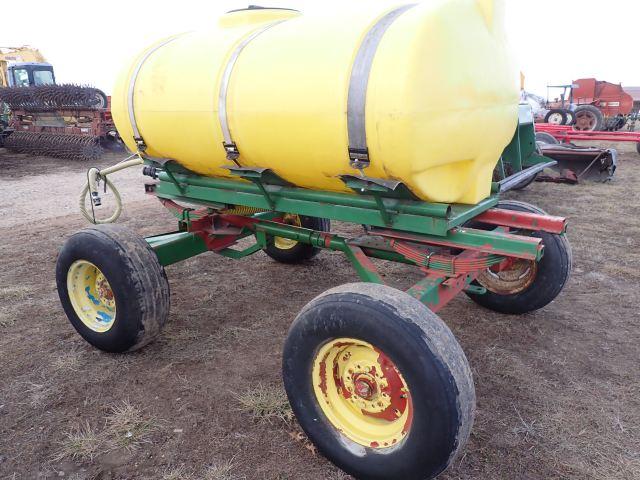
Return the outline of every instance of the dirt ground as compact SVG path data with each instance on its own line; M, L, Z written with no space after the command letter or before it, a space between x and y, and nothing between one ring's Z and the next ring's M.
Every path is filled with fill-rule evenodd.
M112 355L93 350L72 329L59 305L54 276L56 254L67 236L86 225L77 210L77 198L88 164L3 153L0 162L0 479L70 478L77 479L213 479L342 479L346 477L316 453L301 435L285 403L280 378L281 348L290 322L305 303L331 286L358 280L341 254L324 253L302 266L279 265L261 253L239 262L209 254L169 267L172 308L169 323L159 340L136 354ZM574 272L562 296L541 311L519 317L499 315L476 306L462 294L440 313L461 343L473 368L478 400L475 424L468 448L443 479L640 479L640 216L640 159L633 145L618 145L622 155L614 182L573 186L537 183L512 196L570 218L569 238L574 248ZM114 176L126 203L121 223L145 236L174 227L172 217L142 191L143 176L133 170ZM408 267L393 265L385 270L392 281L407 276ZM119 157L105 157L98 165L112 164ZM342 232L352 227L337 225Z

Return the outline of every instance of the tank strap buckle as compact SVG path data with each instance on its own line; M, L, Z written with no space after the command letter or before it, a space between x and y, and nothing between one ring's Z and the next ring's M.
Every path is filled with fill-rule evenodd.
M141 136L134 136L134 140L139 152L143 152L146 150L147 146L144 140Z
M240 155L240 153L235 143L234 142L226 143L228 142L223 142L223 146L226 152L226 156L227 160L234 161L232 162L237 163L237 161Z
M362 169L368 167L370 163L369 154L367 148L349 148L349 152L350 164L352 168L357 169Z

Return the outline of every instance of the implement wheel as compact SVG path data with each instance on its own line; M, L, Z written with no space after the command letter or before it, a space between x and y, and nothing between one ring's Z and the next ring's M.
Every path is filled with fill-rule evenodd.
M321 249L308 244L302 243L294 240L278 237L272 237L269 246L264 249L265 253L278 262L290 264L297 264L311 259L319 253ZM317 231L330 231L330 222L328 219L290 214L284 214L284 224L301 227Z
M544 255L539 262L518 259L514 259L508 267L496 272L490 268L480 274L474 284L483 287L487 290L484 294L465 292L475 303L494 311L509 314L522 314L537 310L545 306L555 299L563 289L570 274L572 263L571 247L565 235L560 235L543 232L527 232L519 231L521 235L528 234L532 236L542 238L544 247ZM541 214L546 214L543 210L527 203L510 200L501 200L496 208ZM491 229L496 227L472 223L468 225L473 228Z
M59 254L56 267L57 288L62 305L69 320L78 333L88 342L99 349L110 352L122 352L136 350L149 343L159 334L167 319L169 311L169 286L164 269L159 263L157 257L146 241L125 228L115 225L98 225L81 230L70 237Z
M283 352L283 374L285 388L293 410L301 426L322 454L343 470L359 479L401 479L405 480L434 478L452 463L467 441L472 426L475 407L475 393L472 376L466 357L450 330L439 317L416 299L401 291L379 284L357 283L334 288L317 297L304 307L290 329Z

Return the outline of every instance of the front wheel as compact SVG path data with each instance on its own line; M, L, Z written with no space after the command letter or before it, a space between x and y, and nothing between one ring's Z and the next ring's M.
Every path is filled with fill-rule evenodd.
M545 232L518 232L541 238L544 246L544 254L539 262L514 258L508 266L498 271L489 268L479 275L474 284L487 289L485 294L465 292L475 303L494 311L507 314L522 314L537 310L552 302L561 292L569 277L572 264L571 247L565 235L552 234ZM496 208L540 214L546 214L543 210L527 203L509 200L501 200ZM473 228L496 228L485 225L474 225Z
M99 349L109 352L122 352L136 350L151 342L160 332L167 319L169 311L169 286L165 272L154 252L144 239L119 225L97 225L82 230L71 236L64 245L58 257L56 268L57 289L62 306L71 324L86 341Z
M545 116L545 123L556 125L562 125L566 124L567 118L566 112L561 109L551 109Z
M317 297L304 307L290 328L283 352L283 375L285 388L294 413L309 438L325 456L344 471L360 479L431 479L445 470L462 450L471 430L475 408L475 393L471 371L464 353L447 326L423 304L406 293L384 285L357 283L334 288Z

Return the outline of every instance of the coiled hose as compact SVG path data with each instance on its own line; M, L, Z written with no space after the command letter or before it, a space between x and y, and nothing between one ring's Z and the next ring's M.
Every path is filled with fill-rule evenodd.
M143 164L143 160L138 153L137 153L110 167L100 170L96 168L91 168L87 173L87 182L84 186L80 195L79 202L80 211L86 220L94 224L106 224L115 222L122 213L122 200L120 194L114 184L108 179L108 175L125 169L131 167ZM98 189L98 185L99 181L104 181L107 188L112 191L116 205L115 209L112 215L105 219L97 219L95 216L94 206L99 206L101 202ZM87 208L86 201L88 193L90 197L91 212Z

